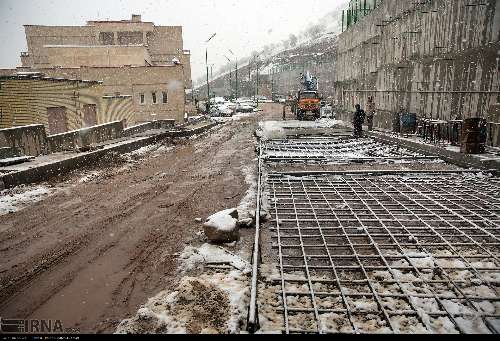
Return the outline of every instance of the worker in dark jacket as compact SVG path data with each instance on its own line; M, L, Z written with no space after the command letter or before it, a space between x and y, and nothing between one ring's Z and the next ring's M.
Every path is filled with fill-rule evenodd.
M354 132L354 136L355 138L359 138L363 137L363 126L365 119L366 115L364 110L362 110L360 105L358 103L356 106L356 111L354 112L353 119L352 124L353 122Z

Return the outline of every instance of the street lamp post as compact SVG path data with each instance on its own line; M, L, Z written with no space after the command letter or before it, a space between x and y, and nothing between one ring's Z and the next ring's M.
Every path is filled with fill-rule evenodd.
M238 63L238 59L236 55L235 55L231 49L229 49L229 52L234 56L236 65L235 68L235 93L236 101L238 98Z
M224 57L228 60L229 64L230 73L229 74L229 88L230 98L234 97L233 96L232 83L232 68L231 63L232 63L231 59L224 55Z
M216 35L216 33L214 33L206 42L206 68L207 88L207 102L206 107L207 113L210 113L210 87L209 76L208 57L208 44Z
M255 56L254 57L254 62L256 65L256 73L257 71L256 78L256 87L255 91L254 100L258 106L259 102L257 97L258 97L259 76L259 63L256 58L260 58L260 55L264 52L261 52L261 53ZM259 60L260 62L260 59Z

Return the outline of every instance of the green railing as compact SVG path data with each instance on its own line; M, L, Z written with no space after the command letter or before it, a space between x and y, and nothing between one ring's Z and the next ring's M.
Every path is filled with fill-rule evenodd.
M351 0L348 9L342 12L342 33L358 22L364 17L369 14L372 10L379 6L382 0Z

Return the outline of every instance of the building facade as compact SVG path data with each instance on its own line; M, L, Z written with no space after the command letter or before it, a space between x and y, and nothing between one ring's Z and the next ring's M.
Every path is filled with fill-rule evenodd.
M115 121L132 120L134 115L132 96L125 96L105 97L102 82L92 81L86 81L79 79L58 78L48 77L39 72L12 76L0 76L0 128L7 128L38 124L43 124L49 134L56 134Z
M191 79L190 52L183 49L182 26L157 26L150 22L143 22L140 15L133 15L131 20L115 21L89 21L86 26L45 26L25 25L26 36L28 51L21 54L22 66L14 70L0 70L0 74L15 76L20 72L27 73L40 72L48 77L68 79L82 79L102 82L102 98L112 102L125 97L131 97L130 112L124 117L120 112L119 119L125 119L128 126L154 120L171 119L182 122L184 118L186 99L186 91L192 87ZM115 110L108 110L102 113L105 122L115 121L118 117Z
M107 67L128 65L135 66L154 66L171 64L175 58L184 68L185 89L191 89L191 79L190 52L183 47L182 26L157 26L151 22L143 22L140 15L132 15L132 20L110 21L88 21L85 26L56 26L24 25L28 51L21 53L22 66L36 69L58 67L79 67L84 66Z

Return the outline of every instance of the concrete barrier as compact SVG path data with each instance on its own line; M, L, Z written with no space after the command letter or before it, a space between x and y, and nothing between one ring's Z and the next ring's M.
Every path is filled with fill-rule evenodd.
M0 147L0 160L3 159L18 157L19 157L23 154L21 152L18 148L4 147Z
M175 125L175 120L170 119L167 119L163 120L157 120L152 122L153 124L153 129L169 129L174 127Z
M154 125L153 122L149 122L145 123L134 126L124 129L122 135L123 137L127 137L146 132L147 131L154 129Z
M84 147L116 139L122 137L124 126L122 121L117 121L95 126L85 128L78 130L79 136L79 142L81 147Z
M48 148L51 153L66 151L72 151L92 145L97 144L122 137L124 129L123 128L123 122L119 121L113 122L81 129L64 133L53 135L47 137Z
M0 147L15 148L20 149L23 154L27 156L38 156L47 153L47 138L44 125L28 125L26 126L16 127L12 128L0 129Z
M28 184L43 181L79 168L95 163L104 156L110 153L128 153L148 145L154 144L167 138L183 138L190 137L201 134L218 125L217 123L211 123L191 130L175 131L165 131L152 136L148 136L125 143L109 146L99 150L74 155L61 160L54 160L54 162L19 171L15 171L5 174L0 174L0 185L6 188L10 188L24 184ZM161 124L166 124L166 121Z
M50 153L53 153L67 151L72 151L76 150L76 149L79 144L79 136L78 131L71 131L69 132L53 135L47 137L48 148Z

